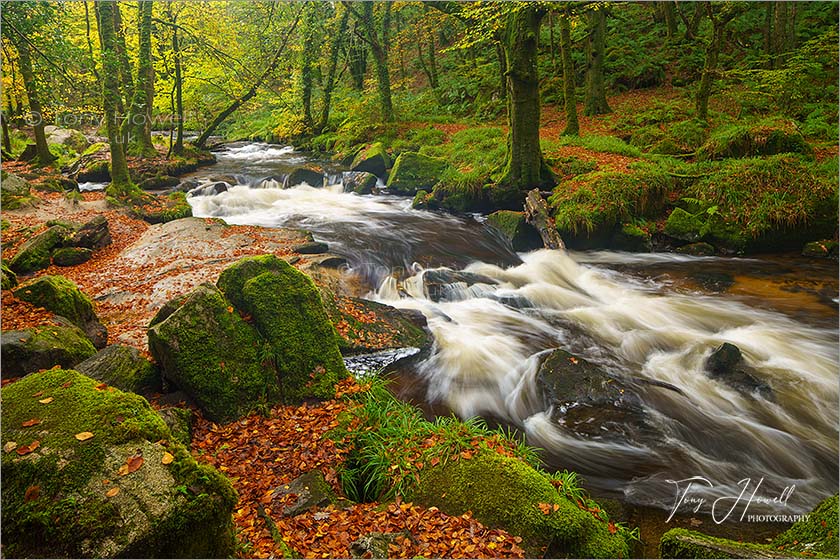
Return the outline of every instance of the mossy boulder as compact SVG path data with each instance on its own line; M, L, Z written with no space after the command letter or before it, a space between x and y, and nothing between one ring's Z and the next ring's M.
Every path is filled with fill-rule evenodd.
M784 153L795 153L812 156L813 150L799 131L793 121L778 119L771 119L752 124L744 124L738 123L724 126L714 131L709 138L697 151L697 157L699 161L729 158L741 158L757 156L766 156Z
M670 214L665 224L664 231L665 234L675 239L690 242L696 242L703 236L702 232L704 223L696 214L693 214L681 208L677 207Z
M158 413L170 429L174 441L183 445L189 449L192 437L193 421L193 412L188 408L184 408L172 406L162 408L157 411Z
M14 293L17 298L48 310L66 319L83 330L96 348L104 348L107 343L107 330L99 321L95 313L92 301L73 282L62 276L42 276L18 286Z
M344 192L354 192L361 195L370 194L373 190L377 183L378 178L374 174L366 172L345 172L342 176L342 184Z
M10 269L9 269L4 261L2 264L2 289L4 290L11 289L18 285L17 275Z
M245 283L251 279L266 272L283 272L289 264L272 254L266 254L248 257L241 259L223 271L218 278L217 285L227 299L240 309L244 309L245 304L242 294Z
M304 183L312 187L319 188L323 186L325 178L323 172L304 167L298 167L291 171L286 178L284 187L288 188L293 187Z
M43 326L19 331L3 331L0 349L3 378L20 376L43 369L47 369L55 366L72 367L95 354L96 350L90 341L80 329L74 326Z
M390 173L387 183L387 187L392 194L413 195L419 190L430 189L438 182L441 175L449 165L445 160L413 152L404 152L398 156Z
M806 243L802 251L802 256L813 258L822 258L837 257L838 249L838 242L833 240L823 240Z
M169 557L225 557L233 554L232 510L238 498L228 481L210 466L198 464L182 446L173 443L169 428L142 397L111 388L99 390L97 381L71 370L56 369L34 374L3 388L2 525L4 555L11 557L129 557L140 558ZM118 471L130 462L138 469L122 476ZM76 435L89 431L93 437L82 441ZM22 427L32 418L40 421L36 426ZM51 399L44 405L39 399Z
M391 160L384 146L381 142L376 142L365 148L359 151L355 156L350 167L354 171L363 171L371 173L378 177L383 177L386 171L391 165Z
M838 558L838 494L824 500L804 519L798 521L768 544L747 543L714 537L698 532L680 528L672 529L663 535L660 542L661 558Z
M82 153L89 147L90 143L84 135L78 130L63 128L53 125L49 125L44 127L46 137L48 144L58 144L66 146L70 148L77 153Z
M15 255L9 262L9 268L19 274L28 274L49 267L51 263L51 255L54 249L62 245L67 237L72 231L62 226L56 225L37 235L22 244Z
M607 524L562 496L546 477L521 460L488 450L481 450L471 459L450 460L421 470L419 485L408 498L425 506L435 506L448 515L460 515L471 510L475 519L488 526L502 528L523 538L523 547L530 557L625 558L629 557L629 546L620 533L611 534ZM547 513L540 509L540 504L548 504Z
M110 164L108 159L95 159L93 160L88 160L80 169L76 175L76 180L81 183L84 182L96 182L98 183L111 181L110 170ZM95 143L91 148L100 145Z
M650 252L652 248L650 233L635 225L631 224L624 224L614 233L610 244L611 248L622 251L637 252Z
M163 197L158 197L151 203L145 201L141 204L133 207L132 212L139 218L151 224L157 224L166 223L174 220L191 217L192 215L192 208L187 201L186 193L181 192L173 192Z
M136 348L115 344L106 347L93 356L75 366L76 370L92 378L108 384L121 390L141 394L159 391L161 386L159 373L152 363L142 356Z
M209 284L203 284L190 294L180 307L148 330L149 349L162 370L163 376L189 395L212 421L227 422L237 419L258 407L277 401L278 389L275 371L263 364L260 355L263 343L255 329L245 322L217 288Z
M326 313L318 290L310 278L281 259L280 270L266 272L246 281L242 288L241 297L243 311L251 315L258 330L271 346L273 363L277 371L282 390L283 399L288 402L296 402L308 398L327 399L335 397L335 384L348 375L338 347L338 336Z
M31 204L34 201L30 195L30 185L27 181L16 175L8 173L4 171L0 183L0 205L5 210L14 210Z
M165 175L156 175L143 180L138 183L137 187L144 191L153 190L162 190L177 186L181 181L176 177L163 174Z
M430 193L425 190L419 190L415 195L412 202L412 208L430 210L437 208L437 202L433 194Z
M432 338L426 329L426 320L422 314L396 308L383 304L359 298L347 297L339 297L332 294L323 293L323 299L326 311L333 325L342 325L339 334L339 348L343 355L374 352L390 348L404 348L411 347L425 349L431 346Z
M535 228L526 222L524 212L518 212L507 210L500 210L489 215L486 222L501 233L504 238L508 240L515 251L526 251L541 248L543 244L538 232Z
M715 253L715 248L711 244L704 242L696 242L680 247L675 250L676 253L697 256L713 256Z
M66 247L55 250L52 256L53 263L57 266L66 267L74 266L85 263L92 258L93 250L82 247Z

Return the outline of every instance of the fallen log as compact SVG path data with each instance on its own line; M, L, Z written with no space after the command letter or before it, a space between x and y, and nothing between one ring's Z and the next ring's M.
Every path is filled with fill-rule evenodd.
M524 206L526 222L534 226L542 239L545 248L565 250L565 245L559 233L556 228L554 219L549 212L548 207L539 190L535 188L527 193Z

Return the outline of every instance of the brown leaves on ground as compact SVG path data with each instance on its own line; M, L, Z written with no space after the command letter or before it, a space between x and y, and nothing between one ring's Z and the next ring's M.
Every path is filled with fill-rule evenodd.
M36 440L31 443L27 445L20 446L15 450L17 454L21 456L26 455L36 450L40 445L40 440Z
M126 459L126 461L118 470L117 474L120 476L125 476L129 474L134 473L142 467L144 463L144 459L142 455L135 455Z
M58 326L58 324L53 318L53 314L45 309L19 299L14 296L11 290L3 290L0 302L0 320L4 331L19 330L43 325Z
M260 515L260 510L270 517L286 544L307 557L350 557L349 545L355 540L372 532L404 533L389 549L390 557L522 557L521 540L502 531L487 529L469 515L449 516L438 510L398 501L386 506L376 503L355 504L344 508L332 506L291 517L282 517L283 509L297 500L296 495L275 496L275 489L312 470L320 470L333 489L341 494L337 468L344 459L346 451L335 440L341 436L327 433L339 429L339 416L354 404L343 401L333 400L320 403L295 406L275 406L267 417L254 414L224 426L219 426L199 417L194 432L193 453L198 460L212 464L230 478L240 497L234 517L241 539L251 545L244 554L253 557L280 557L283 552L272 538L270 529ZM339 384L337 394L346 395L365 390L351 379Z
M82 432L75 434L75 439L76 439L81 442L83 442L93 438L94 434L90 432L84 431L86 432Z

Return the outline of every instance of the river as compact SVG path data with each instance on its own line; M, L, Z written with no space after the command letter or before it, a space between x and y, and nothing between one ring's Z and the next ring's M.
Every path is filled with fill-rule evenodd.
M411 209L407 197L343 193L340 184L341 168L327 163L328 187L278 188L289 169L310 159L288 147L237 142L216 153L219 162L192 175L197 180L233 175L236 184L221 194L189 198L195 216L222 218L232 224L306 228L350 263L349 273L358 275L369 289L368 297L396 307L416 309L425 315L436 342L429 356L397 373L396 394L423 404L426 411L469 417L478 415L523 431L529 444L543 449L543 458L551 468L577 470L596 492L633 504L668 510L674 505L678 480L702 476L714 486L706 491L710 497L739 496L747 479L760 486L759 496L777 496L792 486L784 513L804 512L838 488L838 388L837 265L785 255L751 258L690 257L668 253L635 254L606 251L580 253L542 250L517 255L480 217L460 217ZM567 428L541 398L536 380L540 358L552 348L562 348L617 375L657 382L639 388L648 429L637 437L606 432L585 437ZM702 365L714 348L726 341L736 345L772 395L744 392L706 376ZM427 275L439 269L474 274L477 282L456 283L430 292ZM749 512L778 512L779 504L754 503ZM681 389L681 393L661 387L665 384Z

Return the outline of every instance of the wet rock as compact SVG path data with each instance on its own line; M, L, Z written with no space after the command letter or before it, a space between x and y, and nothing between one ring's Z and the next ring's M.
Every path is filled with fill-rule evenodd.
M803 247L802 256L812 258L830 258L833 254L836 258L838 247L838 242L830 240L820 240L822 241L809 242Z
M387 187L392 194L413 195L419 190L427 189L431 190L439 181L440 176L448 166L446 161L414 152L403 152L396 160L388 178Z
M354 192L361 195L370 194L373 190L377 183L377 178L374 174L366 172L344 172L342 175L342 186L344 192Z
M703 242L698 242L696 243L692 243L683 246L676 249L675 252L679 254L683 254L695 256L713 256L715 253L715 249L711 244Z
M374 352L386 348L402 348L411 347L425 350L429 348L433 340L428 332L425 316L417 310L402 310L383 304L359 298L324 295L325 307L331 320L335 325L340 323L345 326L340 333L340 349L344 355ZM364 317L365 321L360 321L357 317Z
M308 266L315 266L325 268L333 268L335 269L344 267L348 265L348 262L346 258L340 256L329 254L320 254L308 258Z
M88 261L92 257L93 251L87 248L73 247L57 249L53 254L53 264L63 267L75 266Z
M217 182L211 184L198 187L191 190L187 193L187 197L212 196L217 195L227 191L230 187L229 183L221 182Z
M238 180L235 176L231 175L214 175L207 180L214 182L223 182L227 183L231 185L235 185L240 184Z
M19 176L2 171L2 179L0 182L0 205L5 210L13 210L27 205L31 203L30 191L31 187L29 183Z
M494 285L499 283L496 280L490 277L475 273L454 271L450 269L443 268L439 269L430 269L425 271L422 277L425 291L428 297L435 302L445 300L456 299L460 299L458 293L460 288L464 286L468 287L479 283Z
M44 326L18 331L3 331L0 346L0 361L2 361L2 378L7 378L20 376L43 369L48 369L58 365L62 367L72 367L95 354L96 350L82 331L77 327L71 326Z
M52 251L63 244L66 238L71 232L63 226L53 226L25 242L19 248L17 253L9 262L9 268L18 274L28 274L49 267L51 263L50 259Z
M110 173L110 164L108 159L95 159L84 164L76 175L76 180L81 183L84 182L93 182L95 183L110 182L111 178Z
M305 512L314 507L322 508L339 502L339 498L325 480L320 470L313 470L298 477L289 483L274 489L271 494L271 500L282 502L285 497L294 494L297 498L294 503L283 508L282 515L292 517Z
M42 276L23 284L14 291L15 297L39 307L46 309L65 318L78 327L86 334L96 348L104 348L107 343L107 330L99 321L95 313L92 302L73 282L61 276Z
M640 252L650 252L652 248L651 238L650 234L638 227L630 224L625 224L614 233L610 242L611 247L619 251Z
M122 390L139 394L155 392L160 390L160 376L154 365L145 358L141 356L138 350L132 347L115 344L106 347L93 356L75 366L76 370L90 377Z
M720 381L745 394L757 394L768 400L773 400L773 393L771 387L757 376L757 372L746 363L739 348L731 343L723 343L712 352L705 362L704 367L710 378Z
M112 238L110 233L109 224L106 218L100 215L95 217L86 223L68 238L64 244L67 247L79 247L94 250L99 249L111 244Z
M697 242L701 237L701 230L703 227L703 221L695 215L690 213L683 209L678 207L672 211L667 220L664 229L665 234L675 239L690 242Z
M711 292L721 293L727 291L730 287L734 285L735 281L734 277L730 274L722 272L708 271L699 271L691 273L690 277L698 283L702 288Z
M170 190L173 192L180 192L187 193L192 190L200 186L201 182L194 180L184 180Z
M390 159L382 143L376 142L358 152L351 165L352 171L366 171L378 177L384 177L386 169L390 167L391 163Z
M180 307L163 320L152 325L148 331L149 349L161 368L164 378L185 392L202 410L208 418L216 422L226 422L238 419L260 405L276 402L280 393L275 373L271 367L264 367L258 353L263 346L263 342L254 328L243 320L215 286L203 284L191 293Z
M297 167L286 178L284 184L284 188L290 188L304 183L310 186L318 188L323 187L324 181L324 177L323 172L303 167Z
M114 389L97 390L98 382L73 370L58 369L35 374L2 388L3 445L13 441L27 446L36 439L41 443L34 452L22 456L14 452L2 454L3 556L15 557L102 558L222 558L234 555L232 512L238 497L225 477L208 465L199 465L184 447L173 442L172 433L144 398ZM126 464L137 465L137 458L143 458L139 468L124 477L116 474ZM39 404L31 395L40 393L55 398L50 405ZM37 415L42 424L35 428L20 427L23 423ZM94 436L86 441L77 441L76 433L90 431Z
M487 223L503 235L511 244L514 251L527 251L539 248L542 248L543 244L538 232L535 228L526 222L524 212L520 212L505 210L500 210L489 215L487 219Z
M602 367L557 348L543 359L537 375L537 382L542 391L547 406L554 407L553 419L571 432L588 439L617 439L627 441L639 441L648 427L641 399L633 386L627 381L610 374Z
M349 549L352 558L386 559L390 557L388 545L395 543L397 538L409 536L407 532L395 533L372 532L357 539L350 544Z
M291 251L301 254L321 254L325 253L329 250L329 246L323 242L308 242L294 246Z
M138 187L143 190L161 190L179 185L180 181L177 177L166 175L161 175L148 178L138 183Z

